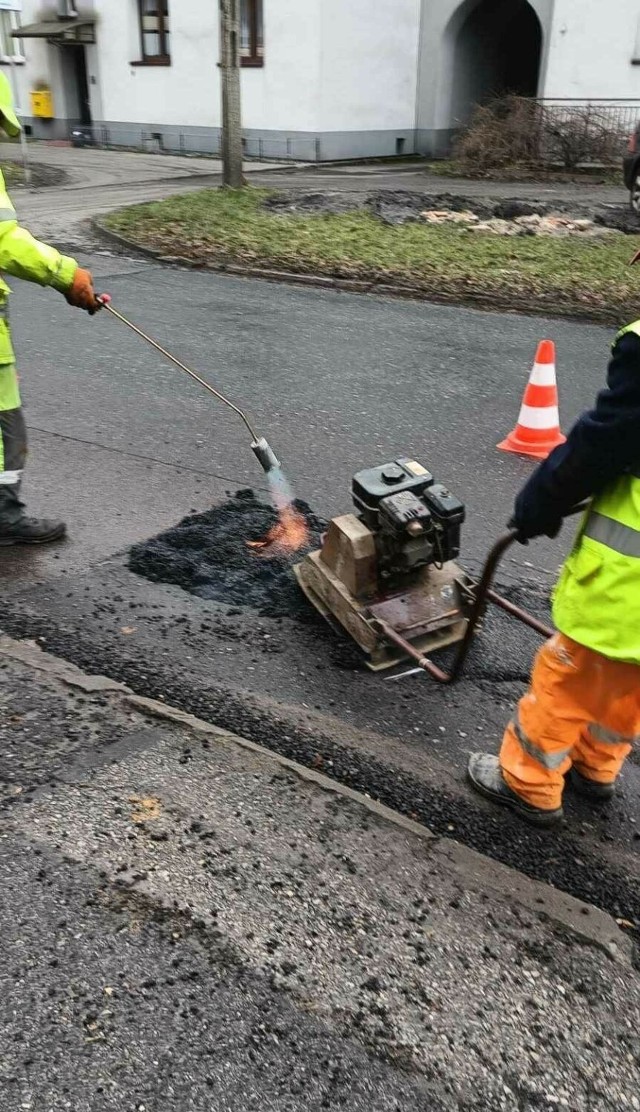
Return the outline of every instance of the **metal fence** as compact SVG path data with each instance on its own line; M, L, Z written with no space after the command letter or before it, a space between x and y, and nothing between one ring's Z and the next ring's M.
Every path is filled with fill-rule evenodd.
M618 161L640 120L640 99L587 99L545 98L534 100L523 98L510 98L524 107L537 157L552 161L563 160L568 144L584 152L580 162L605 165ZM80 145L84 143L102 147L217 158L221 157L221 134L219 128L201 129L166 126L153 131L132 125L118 124L95 124L89 127L72 128L72 140ZM245 158L270 162L289 161L320 163L326 155L319 136L287 136L272 138L247 134L243 140Z
M88 127L75 127L71 129L71 139L78 145L91 145L100 147L150 151L156 153L217 157L221 157L221 134L219 128L203 129L168 127L152 131L134 126L115 124L95 124ZM295 137L269 138L248 135L243 138L243 146L246 158L272 162L283 161L320 162L322 155L320 137Z
M572 137L578 145L582 139L586 152L592 146L596 155L599 147L602 162L616 161L626 149L628 141L640 122L640 99L601 99L597 100L581 99L544 98L536 101L547 132L555 126L558 132Z

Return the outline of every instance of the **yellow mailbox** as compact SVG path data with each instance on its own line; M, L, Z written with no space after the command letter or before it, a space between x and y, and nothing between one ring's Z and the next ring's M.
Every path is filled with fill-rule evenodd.
M33 90L30 93L31 112L33 117L48 119L54 118L54 110L52 93L50 89L42 88Z

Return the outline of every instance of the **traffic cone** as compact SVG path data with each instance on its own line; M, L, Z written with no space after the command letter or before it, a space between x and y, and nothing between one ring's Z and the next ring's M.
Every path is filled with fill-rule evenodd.
M524 396L516 428L497 447L502 450L539 459L546 459L552 450L567 440L560 428L556 371L555 346L552 341L546 340L539 343L534 364Z

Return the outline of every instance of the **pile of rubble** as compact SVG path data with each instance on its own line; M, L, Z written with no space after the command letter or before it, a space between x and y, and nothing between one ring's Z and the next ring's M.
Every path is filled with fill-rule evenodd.
M432 225L458 225L465 231L507 236L518 236L530 235L558 237L572 235L595 237L611 234L611 229L598 225L594 221L587 218L574 218L566 215L533 213L508 219L495 216L485 219L470 210L454 211L447 209L433 209L424 211L420 214L423 222Z
M326 215L353 212L369 213L386 225L394 227L410 223L449 224L458 226L462 232L480 232L504 236L533 235L559 237L575 235L583 237L600 237L612 231L636 235L640 234L640 218L626 206L595 204L560 199L548 200L513 198L500 199L445 193L429 194L406 190L378 190L366 193L332 191L328 192L302 193L290 191L268 195L263 202L263 209L277 215Z

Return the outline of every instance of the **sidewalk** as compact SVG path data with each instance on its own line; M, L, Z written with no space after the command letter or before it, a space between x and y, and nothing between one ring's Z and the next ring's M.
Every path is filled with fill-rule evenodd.
M28 161L64 170L70 180L55 189L69 190L88 188L100 188L114 184L156 182L179 178L204 177L222 174L222 163L219 158L185 156L93 148L75 148L71 146L53 145L43 142L30 142L28 148ZM0 163L8 160L21 162L21 148L14 143L0 142ZM282 163L268 163L251 160L242 164L246 174L257 170L268 171L279 167Z
M86 249L104 244L88 225L89 218L123 206L221 185L222 164L219 159L185 157L112 150L50 146L45 143L33 143L28 146L31 161L63 170L68 177L63 185L32 190L17 188L11 191L20 220L34 235L71 247ZM244 164L244 173L252 176L259 172L266 177L281 164L249 161ZM0 164L5 160L20 161L20 148L16 144L0 143Z
M72 1108L74 1112L153 1112L346 1109L509 1112L564 1108L577 1112L640 1109L640 1053L637 1030L640 989L629 940L608 916L442 838L313 772L99 677L91 677L29 645L1 638L0 783L4 814L0 877L4 894L0 1030L11 1055L1 1059L0 1074L6 1112Z

